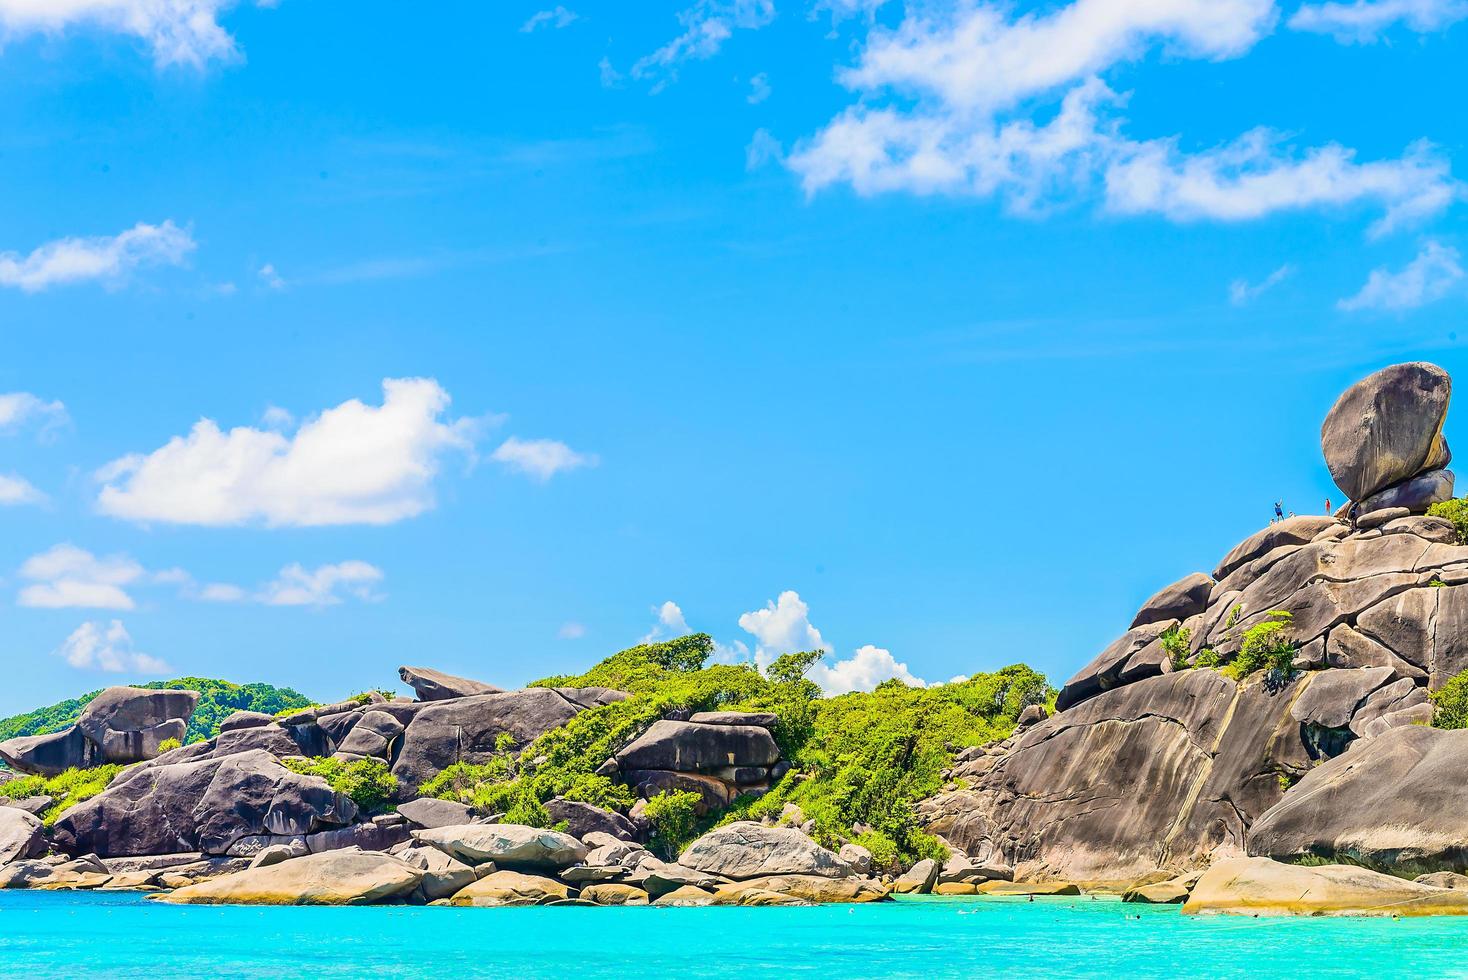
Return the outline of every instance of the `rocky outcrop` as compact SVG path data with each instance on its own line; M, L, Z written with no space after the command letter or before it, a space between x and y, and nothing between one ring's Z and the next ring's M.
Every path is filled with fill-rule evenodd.
M168 765L138 767L123 773L103 793L69 809L55 824L52 837L60 848L74 854L120 855L165 854L186 851L225 855L238 840L251 836L307 834L353 822L357 807L346 797L334 792L323 779L291 773L271 754L257 750L214 759Z
M401 680L415 691L420 701L427 702L489 694L503 693L503 689L483 682L455 676L429 668L403 666L398 669Z
M454 906L481 907L540 905L571 899L574 894L573 889L551 878L507 870L493 872L454 894L447 903Z
M742 793L764 793L782 770L780 750L770 732L774 716L762 714L752 719L766 724L744 724L738 713L722 712L709 722L661 720L616 754L614 761L619 775L645 799L669 790L691 791L700 794L700 815L726 806Z
M106 689L85 706L74 725L53 734L17 737L0 743L0 760L18 771L52 776L70 768L133 763L157 757L162 742L171 739L182 740L199 695L194 691L145 689L119 686Z
M469 865L477 865L492 862L497 866L525 870L565 868L581 861L588 854L588 848L577 839L561 832L510 824L472 824L412 832L412 836L421 843L434 847Z
M589 833L603 833L622 840L633 841L640 839L642 835L636 823L621 814L585 803L556 797L546 802L544 806L554 824L564 823L566 832L575 837L584 839Z
M1327 415L1320 431L1323 453L1333 479L1350 500L1360 502L1391 486L1400 484L1428 471L1441 470L1452 459L1442 432L1451 393L1451 379L1440 367L1422 362L1393 365L1358 381L1343 393Z
M0 809L0 865L39 856L46 850L42 821L37 817L21 809L6 807Z
M1182 909L1185 914L1231 913L1248 915L1381 916L1468 915L1468 893L1416 883L1360 867L1337 865L1306 867L1280 863L1263 858L1235 858L1215 864L1202 875Z
M688 846L679 857L679 863L685 867L730 879L740 880L775 875L812 875L830 878L851 877L854 869L834 853L818 845L802 832L788 828L770 827L747 821L738 821L711 831Z
M247 870L182 888L160 897L162 901L175 904L334 905L359 905L381 903L404 898L418 887L424 876L423 872L394 857L355 849L341 849Z
M1319 860L1360 865L1403 877L1438 871L1468 872L1468 730L1444 731L1418 726L1406 726L1383 733L1309 772L1281 801L1254 824L1248 840L1248 853L1281 861Z

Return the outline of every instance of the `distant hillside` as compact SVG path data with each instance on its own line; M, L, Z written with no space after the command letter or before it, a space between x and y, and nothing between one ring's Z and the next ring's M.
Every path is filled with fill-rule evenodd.
M172 680L133 685L153 689L174 688L200 692L200 699L188 727L186 742L209 739L216 734L221 721L236 710L249 710L272 714L288 709L304 708L314 702L294 690L262 683L238 684L223 680L197 677L185 677ZM44 734L60 730L75 722L83 708L102 691L96 690L80 697L0 720L0 740L23 735Z

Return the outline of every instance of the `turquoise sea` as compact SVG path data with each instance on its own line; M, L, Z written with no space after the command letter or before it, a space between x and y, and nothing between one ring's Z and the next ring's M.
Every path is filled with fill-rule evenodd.
M518 908L510 909L173 907L125 894L0 891L0 977L35 978L342 978L454 978L753 977L1046 977L1166 978L1265 977L1468 977L1468 918L1352 920L1184 917L1174 908L1137 907L1106 899L919 899L869 905L804 908Z

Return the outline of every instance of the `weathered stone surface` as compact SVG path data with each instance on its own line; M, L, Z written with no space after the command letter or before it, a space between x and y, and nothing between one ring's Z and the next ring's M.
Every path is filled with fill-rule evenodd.
M584 709L605 705L625 700L631 696L626 692L604 687L558 687L552 689L577 706Z
M781 758L778 747L767 728L745 725L709 724L661 720L615 755L622 770L663 770L693 773L714 771L730 766L770 766Z
M688 868L737 880L763 876L794 874L838 878L851 876L854 872L851 866L835 854L817 844L802 832L789 828L769 827L751 821L739 821L712 830L689 845L679 857L679 863Z
M1045 720L1051 715L1043 705L1031 704L1022 709L1016 721L1016 727L1020 729L1028 728Z
M492 862L498 866L516 869L553 869L567 867L582 861L589 849L580 841L570 835L554 831L512 824L470 824L413 831L412 836L418 841L436 847L453 857L470 865Z
M174 904L339 905L358 905L378 903L405 897L415 889L423 877L422 872L389 855L350 849L344 849L294 859L268 866L244 871L181 888L159 899Z
M867 876L872 873L873 865L873 856L867 848L853 843L848 843L841 846L836 856L851 867L854 873L860 876Z
M632 905L637 906L650 904L650 897L645 890L629 885L614 883L600 883L587 886L580 891L581 898L599 905L615 906Z
M88 741L97 747L100 762L126 764L156 757L160 743L169 739L182 740L199 697L197 692L181 690L158 690L124 687L110 687L89 702L78 717L76 726Z
M248 865L250 869L266 867L294 858L306 856L310 852L303 842L298 844L278 844L266 846L255 854Z
M817 875L788 874L759 877L719 886L715 893L726 898L754 892L765 892L796 898L811 904L838 904L865 903L887 899L889 892L888 888L877 881L857 877L833 878Z
M1357 527L1364 531L1377 528L1398 519L1410 516L1411 512L1407 507L1389 506L1371 510L1363 510L1357 520ZM1379 494L1370 499L1375 500L1383 495Z
M976 760L977 775L966 776L967 766L954 771L972 787L942 794L918 805L927 828L983 861L987 850L1023 878L1129 882L1157 867L1195 867L1218 855L1242 852L1249 823L1281 798L1280 773L1302 774L1311 763L1298 723L1288 714L1300 682L1276 686L1253 681L1242 686L1214 670L1190 670L1147 679L1103 693L1022 733L1006 755Z
M1392 671L1393 677L1410 677L1425 685L1429 678L1426 670L1403 659L1388 647L1348 625L1342 624L1331 629L1326 638L1325 660L1322 666L1346 669L1385 667Z
M1279 803L1259 817L1248 836L1248 854L1285 861L1307 858L1349 863L1404 876L1447 870L1464 872L1468 865L1468 730L1446 731L1407 725L1353 745L1350 751L1311 770Z
M56 822L52 834L58 846L72 853L93 853L103 856L199 851L209 854L224 854L237 839L258 834L306 834L353 821L357 810L349 799L332 791L323 778L294 774L268 753L256 750L215 759L130 769L119 776L103 793L71 808Z
M1333 517L1307 515L1290 518L1271 524L1247 538L1228 553L1220 562L1213 574L1213 578L1221 583L1235 569L1249 562L1262 557L1279 548L1294 548L1308 543L1319 534L1337 526L1339 522Z
M1390 366L1357 382L1343 393L1325 418L1321 432L1322 450L1333 479L1350 500L1361 501L1382 489L1408 479L1426 470L1444 467L1451 457L1441 433L1451 394L1451 380L1445 371L1424 361Z
M1364 737L1374 722L1399 713L1428 705L1427 692L1408 678L1402 678L1372 693L1355 712L1350 723L1350 730L1359 737Z
M44 853L46 846L43 831L43 823L39 818L21 809L7 807L0 809L0 865L37 856Z
M496 739L507 732L518 749L550 729L561 726L582 709L554 691L542 688L457 698L427 704L418 711L402 735L399 754L392 767L404 799L417 796L417 788L453 763L487 764L497 753Z
M397 808L397 812L419 828L432 829L470 824L473 820L470 808L464 804L453 801L428 798L422 798L401 804Z
M649 799L661 793L672 791L697 792L701 798L696 808L699 816L727 806L734 800L735 787L716 776L661 770L631 770L623 772L623 779L638 792L643 799Z
M1137 887L1125 892L1122 897L1123 902L1145 904L1183 904L1190 895L1190 887L1181 879L1172 879L1167 881Z
M892 892L902 894L925 894L931 891L936 882L940 869L938 863L931 859L924 859L917 862L893 882Z
M274 724L275 720L272 715L254 711L238 710L228 716L220 723L219 730L222 733L241 729L259 727Z
M1326 728L1345 728L1350 722L1357 709L1369 695L1393 680L1393 671L1387 667L1351 670L1330 670L1311 675L1306 686L1290 709L1291 717L1303 724L1313 724Z
M1454 889L1463 890L1468 889L1468 876L1452 872L1437 872L1421 875L1414 879L1416 883L1438 888Z
M483 682L455 676L429 668L404 666L398 669L403 682L413 689L421 701L437 701L481 695L502 693L503 689Z
M1145 602L1134 618L1131 628L1168 620L1182 621L1205 610L1214 584L1213 580L1203 573L1193 573L1159 591Z
M209 758L218 758L242 752L261 750L280 758L300 754L299 746L281 726L271 725L242 728L220 733L208 754Z
M449 904L456 906L483 907L540 905L572 898L575 893L567 886L550 878L506 870L494 872L463 888L448 899Z
M558 797L546 802L545 807L554 823L567 822L566 832L575 837L582 838L591 833L605 833L622 840L636 841L640 836L637 826L625 816L587 803L566 800Z
M1468 668L1468 586L1418 588L1403 592L1371 607L1359 616L1355 627L1361 634L1379 643L1426 674L1429 686L1436 689L1457 673Z
M1183 908L1185 914L1229 913L1250 915L1377 916L1468 915L1468 893L1450 889L1436 888L1355 866L1333 865L1311 867L1295 866L1257 857L1228 859L1213 866L1204 873Z
M939 871L938 884L957 883L965 883L976 884L992 880L1013 880L1013 868L998 863L977 861L966 856L955 855L945 862Z
M96 758L96 748L89 743L78 728L72 726L60 732L42 735L15 737L0 743L0 758L10 767L20 772L47 775L55 775L69 768L93 765Z
M1081 889L1075 883L1067 881L1017 881L991 880L977 885L977 894L1004 896L1072 896L1081 894Z
M807 906L816 904L793 895L784 894L754 887L749 887L742 885L724 889L715 893L712 905L733 905L751 907Z
M627 883L640 885L654 898L685 886L707 889L711 889L727 882L726 878L677 864L653 860L643 860L627 878Z
M651 903L658 906L681 907L702 906L713 904L714 897L713 893L693 885L684 885L662 894Z
M1057 698L1056 707L1062 711L1112 688L1163 673L1169 658L1158 639L1167 630L1179 624L1177 620L1171 619L1151 623L1131 629L1111 644L1064 685Z
M742 726L752 726L771 729L778 723L777 714L766 712L732 711L707 711L693 713L688 720L693 723L702 724Z
M414 893L414 900L422 904L451 896L475 881L479 876L474 868L451 857L436 847L414 845L403 849L396 856L407 865L422 872L423 876ZM490 865L489 872L495 870Z
M8 799L0 798L0 807L12 808L22 810L33 815L39 816L54 803L54 798L46 794L18 799Z

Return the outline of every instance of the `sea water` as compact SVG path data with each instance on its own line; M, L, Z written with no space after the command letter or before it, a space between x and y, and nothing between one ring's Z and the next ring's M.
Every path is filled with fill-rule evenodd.
M169 906L131 894L0 891L0 977L33 978L314 978L461 978L791 977L1056 978L1373 977L1468 977L1468 918L1322 919L1182 916L1176 908L1125 905L1113 899L911 899L867 905L782 908L286 908Z

